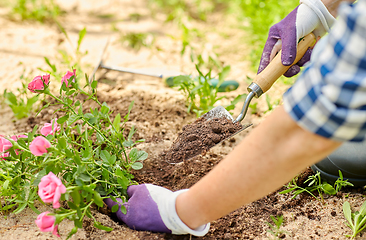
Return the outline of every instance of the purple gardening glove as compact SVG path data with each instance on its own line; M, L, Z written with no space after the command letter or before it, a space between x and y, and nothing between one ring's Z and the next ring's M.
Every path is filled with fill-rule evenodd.
M281 59L283 65L287 66L292 65L296 57L298 41L301 38L312 32L313 32L318 39L328 31L335 21L335 19L320 0L301 0L300 5L296 8L282 20L270 28L268 37L262 55L258 70L258 74L265 69L278 52L282 49ZM312 49L308 49L300 61L288 69L284 76L291 77L295 75L300 71L300 67L310 60Z
M150 184L143 184L139 185L132 185L126 190L130 200L124 204L121 199L117 199L121 205L123 203L127 210L127 214L123 214L119 209L116 213L117 218L121 221L125 222L131 229L148 231L170 233L179 235L184 234L191 234L195 236L204 236L208 231L210 227L209 223L194 230L185 225L180 219L175 210L175 201L178 195L188 190L182 190L173 192L165 188ZM112 201L111 199L104 199L104 201L110 209L117 203Z

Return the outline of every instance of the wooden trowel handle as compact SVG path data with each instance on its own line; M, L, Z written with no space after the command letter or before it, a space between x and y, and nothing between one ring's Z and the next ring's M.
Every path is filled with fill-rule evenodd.
M281 61L281 50L263 71L254 78L253 83L257 84L261 88L263 93L269 90L275 81L289 69L293 65L298 62L303 56L309 47L315 43L315 36L312 32L299 41L297 49L297 53L296 58L293 64L289 66L284 66Z

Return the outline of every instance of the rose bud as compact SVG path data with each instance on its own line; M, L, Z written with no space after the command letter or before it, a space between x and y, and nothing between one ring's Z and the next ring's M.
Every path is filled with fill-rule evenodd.
M36 76L28 85L28 88L31 92L36 93L36 90L44 90L46 85L47 86L48 86L50 77L50 74L46 75L40 76Z
M47 211L45 212L44 212L39 215L38 216L36 221L35 219L35 222L39 229L43 232L52 232L52 234L58 237L60 237L60 235L58 233L58 225L55 225L56 216L48 216L47 214L51 213Z
M56 131L60 130L60 126L58 126L57 121L57 119L53 120L52 119L51 123L45 123L43 127L41 129L41 134L45 136L47 136L51 134L52 136ZM53 124L53 128L52 130L52 126Z
M67 71L67 72L62 78L61 85L64 81L66 83L64 84L68 87L71 87L72 86L70 82L70 85L68 81L72 76L74 76L74 80L73 78L72 82L75 82L76 73L76 69L73 69L73 72Z

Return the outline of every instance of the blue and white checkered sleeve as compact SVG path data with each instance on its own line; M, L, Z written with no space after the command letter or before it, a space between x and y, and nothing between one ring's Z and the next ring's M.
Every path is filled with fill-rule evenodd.
M351 5L345 4L340 8L338 20L323 43L324 47L316 46L311 61L302 74L295 83L284 95L284 105L285 109L289 114L301 127L319 135L335 140L342 141L366 141L366 0L360 0L357 4Z

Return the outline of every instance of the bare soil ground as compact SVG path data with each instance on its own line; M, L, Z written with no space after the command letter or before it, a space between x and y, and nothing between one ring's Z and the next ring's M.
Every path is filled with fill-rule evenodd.
M137 146L148 152L149 156L142 170L134 172L136 180L141 183L152 183L174 190L190 187L222 160L244 137L266 117L266 106L264 98L258 100L258 114L249 114L241 124L254 123L253 127L246 130L212 149L204 156L197 156L183 163L177 164L169 164L162 155L165 150L169 149L184 125L195 121L195 115L187 113L183 97L175 90L166 87L161 79L144 76L111 72L102 79L98 86L100 100L106 102L117 113L124 115L131 101L135 101L127 127L135 125L137 129L136 138L143 138L147 141ZM108 38L112 39L108 51L107 64L146 70L150 72L168 74L174 72L194 73L194 67L187 56L180 57L180 41L166 35L178 35L178 31L173 24L164 23L165 16L150 17L146 0L107 0L103 1L89 0L78 1L66 0L59 3L68 13L60 20L74 43L79 32L86 25L88 32L82 45L82 51L88 50L88 54L83 59L86 73L90 73L99 60L104 44ZM334 196L326 196L324 204L304 194L292 200L290 195L279 195L278 191L239 209L213 222L209 233L200 239L267 239L272 237L267 233L270 216L284 216L282 239L346 239L345 235L350 233L342 213L342 203L347 200L357 209L364 201L363 189L348 189ZM70 47L64 36L55 25L25 22L10 21L6 16L8 10L0 7L0 56L0 93L5 89L13 90L21 86L20 75L24 72L31 77L42 73L37 68L47 68L42 57L47 56L53 63L59 61L57 49L64 49L70 52ZM220 16L212 15L209 20L210 24L196 23L198 28L207 29L208 48L216 47L221 54L219 59L232 68L229 78L238 80L240 85L239 89L226 95L233 97L246 91L247 84L246 77L256 74L249 69L250 63L244 60L244 56L249 53L249 49L242 40L246 33L224 25L220 20ZM104 225L114 228L113 232L105 232L94 228L91 221L84 221L84 227L71 239L196 239L196 237L134 231L117 221L107 208L93 210L94 217ZM36 214L29 208L17 215L0 213L0 239L57 239L49 233L41 233L35 224ZM42 124L54 117L52 110L42 112L37 116L15 121L12 112L5 104L0 104L0 135L28 132L36 124ZM121 32L155 32L158 49L143 48L137 52L126 47L118 40ZM270 92L272 99L279 99L287 86L278 83ZM65 220L59 226L61 238L65 238L73 226L72 222ZM143 17L137 22L131 21L130 15L137 12ZM220 29L230 37L226 38L214 31L208 31L215 28ZM49 206L37 204L40 211L52 210ZM96 17L103 14L114 14L111 19ZM304 169L303 180L311 173L309 169ZM240 112L239 105L234 112L236 116ZM112 22L114 27L120 31L112 31ZM363 239L362 235L357 239Z

